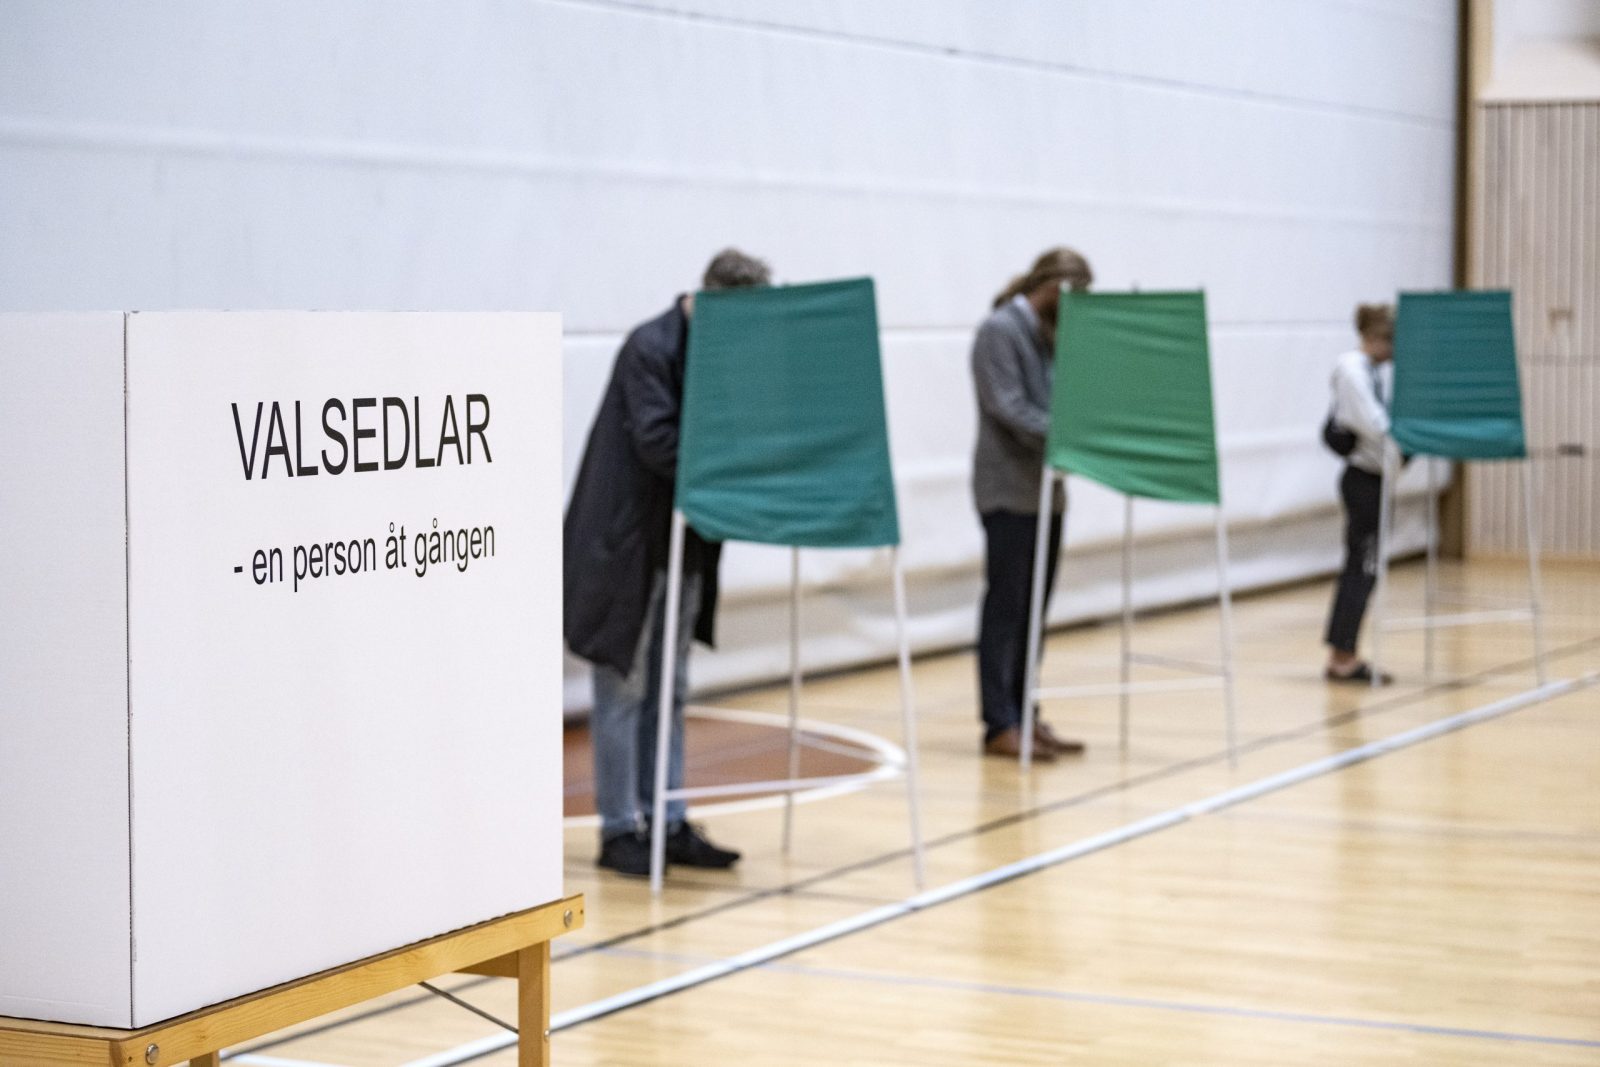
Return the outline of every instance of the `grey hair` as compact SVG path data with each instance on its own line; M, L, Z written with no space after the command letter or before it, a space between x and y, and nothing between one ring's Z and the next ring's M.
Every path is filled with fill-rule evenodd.
M714 290L771 285L771 272L767 263L733 248L728 248L716 254L706 268L701 287L706 290Z

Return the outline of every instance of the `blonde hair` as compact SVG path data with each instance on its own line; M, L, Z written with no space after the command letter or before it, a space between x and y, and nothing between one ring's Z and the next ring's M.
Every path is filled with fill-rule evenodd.
M1379 334L1386 334L1392 337L1395 319L1393 306L1388 304L1362 304L1357 307L1355 314L1355 326L1359 334L1364 338Z
M1079 253L1067 247L1057 247L1047 250L1038 257L1027 272L1016 277L995 297L992 306L997 309L1018 295L1030 293L1044 284L1066 282L1073 290L1087 289L1093 279L1092 271L1086 259Z

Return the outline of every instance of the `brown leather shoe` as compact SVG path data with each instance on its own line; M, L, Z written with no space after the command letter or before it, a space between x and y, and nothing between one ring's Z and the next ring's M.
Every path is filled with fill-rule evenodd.
M1087 746L1081 740L1063 738L1056 734L1050 726L1041 720L1036 719L1034 733L1035 748L1048 750L1057 755L1066 755L1075 756L1084 754Z
M1020 759L1022 731L1020 727L1011 727L983 743L984 754L1013 759ZM1057 757L1056 751L1036 741L1032 755L1033 761L1043 763L1054 762Z

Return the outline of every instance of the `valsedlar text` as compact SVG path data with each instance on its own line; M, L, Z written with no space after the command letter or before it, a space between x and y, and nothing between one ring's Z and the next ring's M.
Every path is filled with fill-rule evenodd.
M485 394L465 394L460 404L447 394L440 405L424 405L421 398L383 397L329 398L321 404L320 424L303 425L301 402L256 401L252 412L249 405L231 404L244 479L266 479L278 468L288 477L396 470L409 466L419 468L493 461L486 433L490 422L490 402Z

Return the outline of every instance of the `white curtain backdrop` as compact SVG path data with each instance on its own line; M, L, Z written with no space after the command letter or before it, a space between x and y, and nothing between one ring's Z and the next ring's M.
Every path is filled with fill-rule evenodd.
M1337 564L1336 462L1317 443L1333 357L1350 346L1353 305L1451 281L1456 5L1452 0L1128 0L878 0L472 0L349 5L300 0L169 0L140 4L12 0L0 36L0 306L7 310L205 308L557 309L566 316L565 434L569 480L622 334L694 284L708 256L729 243L768 257L784 281L870 274L877 279L915 645L924 650L966 644L975 630L981 538L966 484L975 420L966 360L971 334L995 292L1045 246L1067 242L1091 258L1100 288L1204 287L1208 292L1226 497L1239 588L1326 572ZM884 554L808 554L807 664L826 668L887 657L893 636ZM727 556L724 646L693 665L700 686L728 686L782 673L787 562L781 552L734 545ZM1209 514L1141 504L1140 603L1173 603L1215 593ZM1104 613L1114 605L1118 501L1076 483L1056 621ZM1421 544L1414 497L1403 513L1402 548ZM587 702L585 673L569 663L568 705ZM1321 633L1306 629L1308 663Z

